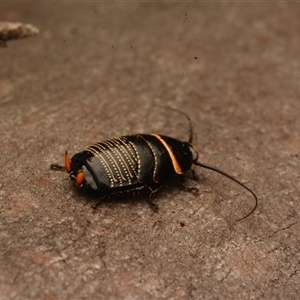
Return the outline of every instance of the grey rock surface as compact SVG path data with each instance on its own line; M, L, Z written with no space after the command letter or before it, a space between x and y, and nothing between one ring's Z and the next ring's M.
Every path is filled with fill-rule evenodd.
M300 228L299 223L300 199L300 117L300 38L300 3L30 3L0 3L0 20L33 24L40 30L39 36L10 42L8 47L0 49L0 139L1 145L0 216L0 299L297 299L300 291ZM152 212L141 196L105 200L96 210L92 208L95 199L76 189L65 173L51 171L49 167L52 162L62 163L65 150L75 154L91 143L114 136L153 131L185 139L187 119L161 108L165 105L188 113L194 125L194 142L202 162L214 165L237 177L257 193L260 202L254 214L239 223L234 222L251 210L253 199L249 194L234 183L219 175L199 168L195 169L200 178L197 183L187 174L185 185L198 187L198 193L187 193L172 183L155 197L160 212Z

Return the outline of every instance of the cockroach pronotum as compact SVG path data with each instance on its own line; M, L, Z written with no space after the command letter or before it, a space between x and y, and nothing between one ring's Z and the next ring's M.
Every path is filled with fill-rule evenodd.
M181 179L184 174L191 169L192 165L199 166L219 173L235 182L250 192L253 196L255 200L255 205L248 214L237 220L240 221L246 218L254 212L258 204L258 198L254 192L234 177L219 169L209 165L198 162L198 152L192 144L193 136L193 128L190 118L185 113L174 110L186 116L189 122L189 141L185 142L168 136L156 134L137 134L117 137L101 141L92 145L88 146L82 151L76 154L71 159L67 151L65 153L65 167L58 164L51 164L51 169L58 170L66 170L77 186L92 190L99 191L101 195L101 199L110 195L114 195L127 192L145 191L149 194L147 200L150 206L154 211L158 211L158 206L152 201L152 196L169 181L175 178Z

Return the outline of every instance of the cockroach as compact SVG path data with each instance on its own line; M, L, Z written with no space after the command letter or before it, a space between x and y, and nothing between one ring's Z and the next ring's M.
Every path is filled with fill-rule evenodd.
M88 146L82 151L76 154L71 158L67 151L65 153L65 167L58 164L51 164L51 169L56 170L65 170L69 173L70 177L79 187L100 192L102 198L112 195L129 192L145 191L149 194L147 200L150 206L154 211L158 211L158 206L153 201L152 196L172 179L179 178L181 183L182 176L194 165L214 171L232 180L244 188L253 195L256 204L248 214L237 220L240 221L246 218L254 212L258 204L258 199L255 193L244 184L234 177L219 169L210 165L202 163L198 161L198 153L192 143L193 137L193 128L190 118L185 113L174 110L186 116L189 122L190 132L188 142L182 141L168 136L156 134L135 134L107 139ZM192 169L195 179L196 175Z

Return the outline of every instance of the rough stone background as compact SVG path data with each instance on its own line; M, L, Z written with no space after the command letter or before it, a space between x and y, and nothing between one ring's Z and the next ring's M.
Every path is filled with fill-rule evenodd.
M33 24L41 30L39 36L8 42L8 47L0 49L0 115L1 168L0 193L1 198L0 237L0 299L289 299L298 299L300 290L300 227L299 223L300 199L300 117L300 3L24 3L0 3L0 20ZM239 186L218 174L198 168L199 182L195 182L188 175L185 184L199 188L198 194L188 193L173 185L163 190L155 199L160 209L158 213L152 212L141 197L107 200L95 210L91 207L95 200L76 190L66 173L50 171L49 165L53 162L62 163L65 149L74 154L95 141L117 135L155 131L181 137L185 135L186 118L161 108L169 106L186 112L194 122L194 144L199 149L201 161L215 165L239 178L257 193L260 203L254 214L239 223L234 222L250 210L254 199Z

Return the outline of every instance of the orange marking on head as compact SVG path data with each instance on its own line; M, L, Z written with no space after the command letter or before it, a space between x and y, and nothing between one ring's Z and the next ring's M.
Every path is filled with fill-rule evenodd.
M65 167L68 173L70 173L72 169L71 168L71 162L70 157L67 151L65 153Z
M153 136L157 138L163 145L167 151L171 159L174 169L177 174L184 174L183 170L182 170L180 165L172 150L169 146L163 139L162 137L156 134L150 134Z
M76 184L80 186L83 184L84 180L84 176L83 171L79 171L76 176Z

